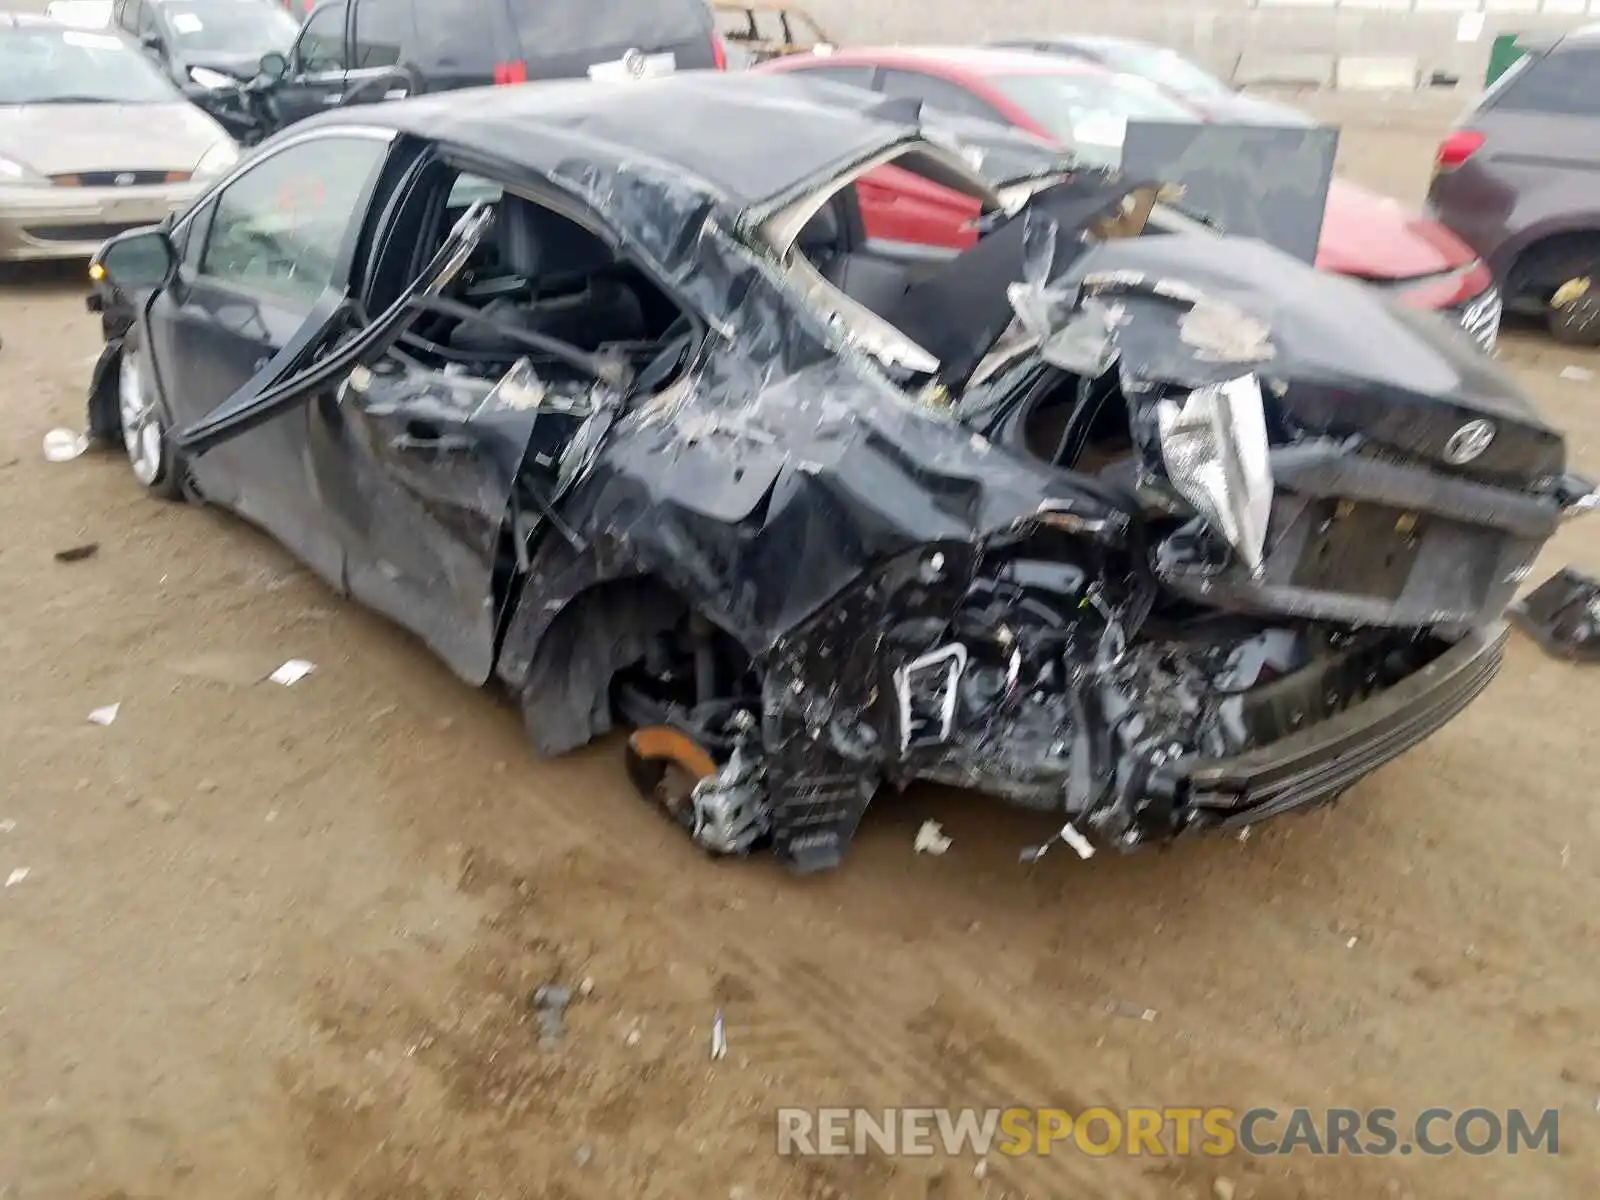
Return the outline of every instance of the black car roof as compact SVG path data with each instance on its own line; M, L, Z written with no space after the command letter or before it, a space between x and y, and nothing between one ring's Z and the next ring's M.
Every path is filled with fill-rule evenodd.
M918 136L916 127L819 101L809 84L779 75L694 71L622 84L570 81L463 90L321 115L292 128L298 131L334 124L374 125L456 146L482 159L549 174L662 172L728 206L742 210L779 198L816 177Z

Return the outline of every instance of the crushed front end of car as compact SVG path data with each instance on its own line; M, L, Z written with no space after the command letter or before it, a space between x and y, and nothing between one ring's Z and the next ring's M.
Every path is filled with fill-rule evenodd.
M889 317L956 369L913 390L929 411L945 405L992 450L988 480L1007 479L1013 519L972 523L966 536L918 539L908 523L900 552L872 560L849 519L835 525L836 551L873 566L773 642L759 660L759 692L722 731L717 766L700 769L678 815L704 846L741 853L769 837L790 865L807 871L835 865L878 786L930 779L969 787L1062 818L1060 839L1088 854L1097 843L1125 850L1206 829L1238 827L1330 799L1448 723L1486 687L1502 662L1505 607L1559 521L1593 505L1591 485L1566 473L1564 440L1536 416L1513 381L1457 330L1351 282L1321 274L1258 242L1204 235L1083 237L1088 228L1139 208L1109 179L1100 203L1078 186L1071 226L1052 220L1015 238L1016 269L963 280L958 259L944 280ZM876 516L969 511L947 472L969 452L955 443L932 455L908 438L899 453L925 471L882 470ZM1015 319L999 342L984 295L1001 278ZM1017 499L1039 466L1055 472L1029 513ZM1070 485L1080 501L1057 506L1049 492ZM961 345L964 327L986 329L981 344ZM867 473L845 490L874 495ZM635 738L636 768L649 740Z

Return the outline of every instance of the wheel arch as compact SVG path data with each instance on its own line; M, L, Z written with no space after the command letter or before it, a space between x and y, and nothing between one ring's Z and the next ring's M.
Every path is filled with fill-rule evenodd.
M96 361L91 375L87 404L87 429L90 437L106 443L120 438L122 424L118 396L118 380L122 351L121 338L106 343Z
M528 736L538 754L549 758L575 750L614 728L610 688L617 673L643 656L651 640L675 627L693 610L690 601L658 575L631 564L606 567L593 556L571 553L565 570L547 574L538 562L522 588L502 639L495 673L517 698Z
M1549 294L1568 279L1580 276L1600 265L1600 214L1592 214L1559 227L1546 227L1510 252L1502 273L1508 301L1533 300L1540 304L1547 303ZM1557 279L1562 270L1561 264L1568 254L1587 256L1588 266Z

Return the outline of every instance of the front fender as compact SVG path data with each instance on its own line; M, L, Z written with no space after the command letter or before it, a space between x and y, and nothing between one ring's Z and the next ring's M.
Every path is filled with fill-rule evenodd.
M125 334L107 339L92 369L87 398L87 432L91 439L109 441L120 437L121 425L117 393L118 372Z

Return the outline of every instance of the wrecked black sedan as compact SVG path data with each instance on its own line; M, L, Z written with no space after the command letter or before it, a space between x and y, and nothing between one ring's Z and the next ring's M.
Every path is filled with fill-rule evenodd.
M170 226L113 239L90 267L107 340L90 388L91 432L120 445L144 488L226 507L268 531L332 585L414 631L465 680L510 691L540 754L561 754L625 723L631 776L709 851L739 854L764 845L802 872L835 865L880 786L948 780L1053 814L1080 854L1245 823L1329 798L1440 727L1480 693L1501 661L1503 607L1556 523L1589 489L1565 474L1564 440L1535 416L1511 381L1455 328L1270 250L1166 220L1151 189L1108 175L1062 171L999 193L904 110L828 107L782 76L685 77L467 92L318 117L269 142ZM976 201L978 243L955 257L863 236L856 186L888 167Z

